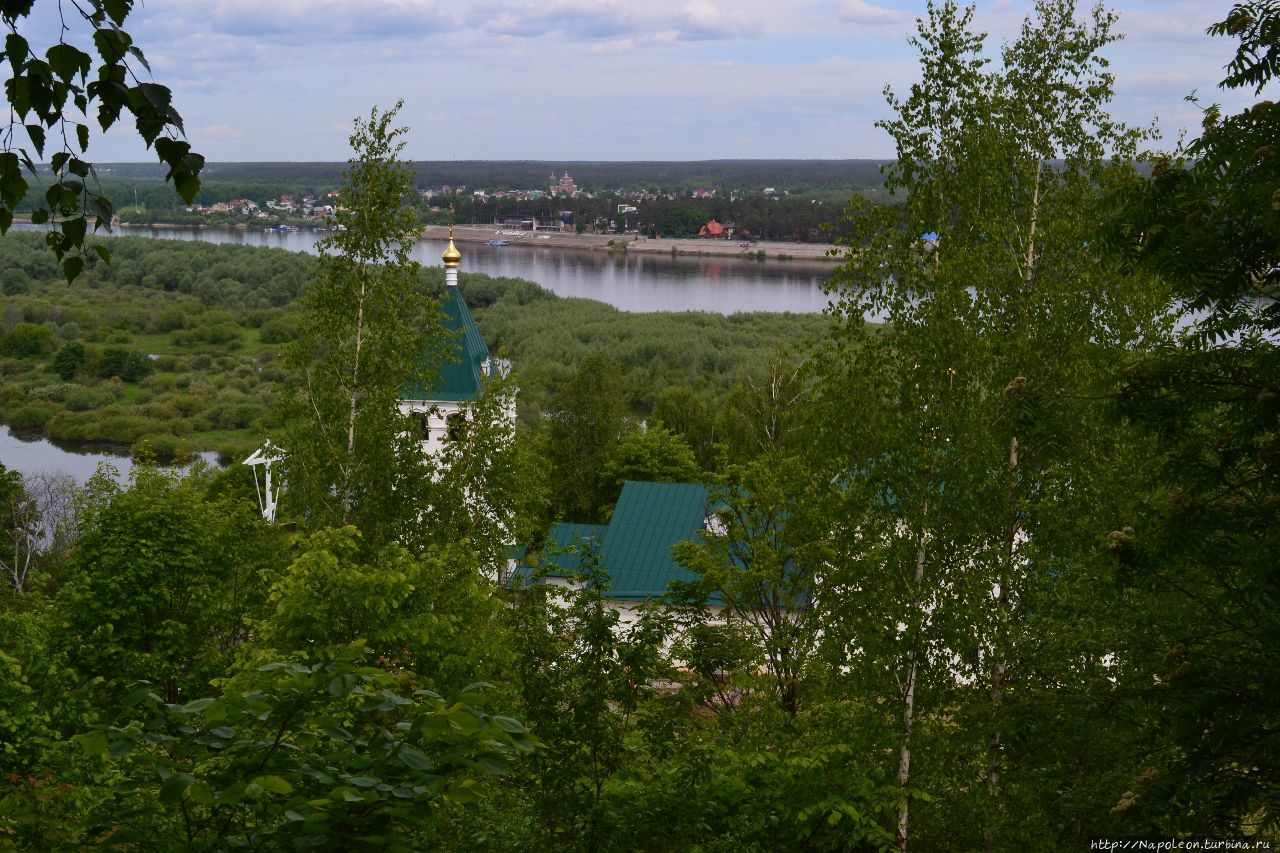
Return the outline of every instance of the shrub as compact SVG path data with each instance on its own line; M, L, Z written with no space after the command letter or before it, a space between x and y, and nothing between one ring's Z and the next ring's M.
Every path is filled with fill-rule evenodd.
M108 390L83 386L72 386L63 399L64 405L70 410L78 412L96 409L109 405L115 400L115 395Z
M189 452L184 442L172 435L161 433L152 433L135 440L131 447L131 455L136 456L150 457L158 462L165 463L184 458L188 456Z
M59 412L55 404L36 402L21 406L7 417L10 426L16 429L43 429L53 416Z
M300 334L300 329L297 319L293 317L281 317L269 321L263 324L259 330L259 338L263 344L278 344L290 342L298 338Z
M103 351L99 367L99 375L103 378L118 377L127 382L137 382L148 374L151 370L151 364L145 355L121 348L115 347L108 347Z
M76 341L67 341L55 354L51 363L51 370L65 380L71 380L86 362L86 350L83 344Z
M53 329L48 325L24 322L20 322L13 327L9 334L0 339L0 353L20 358L24 358L45 355L53 350L55 341Z

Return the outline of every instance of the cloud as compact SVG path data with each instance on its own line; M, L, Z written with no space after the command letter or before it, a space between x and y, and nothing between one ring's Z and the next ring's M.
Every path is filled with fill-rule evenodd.
M741 12L730 11L729 7L704 0L695 0L683 9L683 19L677 23L681 39L695 41L747 38L758 36L761 31L761 23Z
M189 137L194 140L208 139L237 140L243 138L243 132L240 128L225 124L211 124L193 128L188 131Z
M467 25L489 33L529 38L558 34L576 40L592 41L623 38L636 35L641 29L639 17L632 6L606 0L548 0L548 2L518 4L487 2L474 4L467 15Z
M401 39L457 30L461 22L457 15L440 7L432 0L269 0L215 0L201 12L201 20L214 32L255 38L270 37L273 41L297 44L352 40ZM183 4L170 2L171 14L186 17L188 11Z
M590 44L610 43L610 47L595 52L620 52L648 44L665 44L674 40L699 41L755 37L762 28L754 17L705 0L695 0L679 7L661 3L640 6L615 0L549 0L545 2L513 4L489 0L472 6L465 19L468 26L491 34L527 38L557 37Z
M842 22L871 26L884 26L902 23L908 20L910 16L904 11L887 7L875 5L864 0L844 0L837 15Z

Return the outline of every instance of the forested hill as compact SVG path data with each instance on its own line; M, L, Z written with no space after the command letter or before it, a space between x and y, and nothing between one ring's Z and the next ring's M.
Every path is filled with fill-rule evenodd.
M757 191L770 187L791 192L825 189L864 189L881 186L884 160L858 159L850 160L716 160L694 161L415 161L419 186L460 185L491 188L538 188L547 185L550 174L570 174L578 186L587 190L650 188L672 189L701 187ZM280 162L230 163L210 162L201 174L205 182L240 182L313 181L340 185L346 162ZM163 179L165 167L146 163L111 163L98 166L101 174L120 178Z

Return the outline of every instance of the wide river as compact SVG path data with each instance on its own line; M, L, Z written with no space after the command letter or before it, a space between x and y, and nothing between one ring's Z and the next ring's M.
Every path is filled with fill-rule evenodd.
M772 259L761 261L716 257L643 254L612 255L602 251L519 244L498 247L477 243L462 243L463 271L530 280L559 295L594 299L631 312L676 311L705 311L726 314L750 311L813 313L822 311L829 303L821 288L834 267L827 263ZM116 230L118 235L263 246L311 253L324 234L310 231L280 233L246 229L156 228L133 227ZM425 265L438 265L446 243L423 239L414 246L413 258Z

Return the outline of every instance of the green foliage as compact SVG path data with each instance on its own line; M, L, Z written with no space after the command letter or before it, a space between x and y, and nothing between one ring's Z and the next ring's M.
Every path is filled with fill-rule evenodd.
M600 471L601 488L606 495L612 495L610 503L615 503L626 480L657 482L699 482L701 473L690 447L678 436L659 426L631 430L622 437Z
M412 186L412 168L398 159L406 129L391 127L400 104L383 114L373 109L367 121L358 119L350 141L354 152L341 198L340 229L320 244L315 277L304 298L303 334L288 350L293 375L286 404L293 421L285 440L289 506L316 525L358 523L374 549L386 542L401 520L417 518L421 508L413 502L409 488L396 488L397 478L418 466L421 452L399 414L398 401L404 384L419 381L428 386L448 343L435 302L426 295L417 264L408 257L416 236L416 217L404 201Z
M1267 100L1228 117L1216 105L1205 108L1203 134L1170 155L1157 157L1151 180L1119 198L1112 220L1120 236L1116 252L1140 269L1160 272L1200 316L1177 345L1131 356L1117 376L1120 392L1115 411L1141 428L1163 451L1142 480L1143 505L1114 525L1108 541L1117 569L1151 601L1143 613L1149 642L1134 653L1157 686L1143 691L1139 715L1163 721L1148 768L1116 803L1115 811L1129 833L1249 835L1273 840L1280 822L1280 799L1274 782L1280 762L1274 668L1268 665L1280 641L1280 583L1274 558L1280 494L1280 382L1275 342L1280 316L1275 302L1280 211L1276 194L1280 177L1275 148L1280 112ZM1238 3L1208 32L1240 40L1222 87L1259 89L1275 79L1280 6L1269 1Z
M61 346L55 354L51 364L52 371L65 381L69 381L73 379L85 362L86 356L86 350L83 344L77 341L69 341Z
M648 682L664 672L661 651L663 628L655 613L626 629L620 623L620 613L606 602L607 576L592 553L583 554L581 588L567 590L539 584L518 589L512 615L514 633L521 638L515 662L530 731L545 745L532 758L530 769L536 780L533 810L538 823L527 843L544 848L605 849L612 834L609 795L613 782L626 765L629 751L626 742L631 716L649 691Z
M77 278L90 255L85 239L91 221L94 231L109 227L115 209L109 200L94 188L97 176L93 164L81 158L88 153L90 110L96 107L96 120L102 131L108 131L126 111L134 120L136 132L168 168L165 180L172 180L177 193L189 202L199 188L204 159L182 140L182 122L167 87L140 79L150 69L145 56L122 27L133 8L131 0L90 0L84 6L58 7L59 41L46 48L32 43L21 33L34 6L31 2L6 3L0 13L9 31L0 56L10 64L10 74L5 83L5 98L28 139L29 149L9 133L0 152L0 235L9 230L16 210L28 196L29 185L24 172L41 184L36 163L45 157L47 140L61 140L60 146L48 148L52 182L32 207L31 220L34 224L56 223L45 236L45 244L54 251L68 282ZM97 57L74 44L91 42ZM93 249L104 260L110 255L99 245Z
M603 508L616 501L617 492L602 480L603 468L620 439L629 428L623 376L616 363L601 351L589 356L582 362L573 378L549 400L546 455L549 462L553 494L553 514L571 521L596 522L602 517Z
M548 408L550 396L569 381L577 367L592 353L604 350L625 374L627 399L639 410L651 410L667 387L689 386L708 410L718 410L720 401L745 375L760 381L770 372L773 353L786 345L802 351L807 342L825 340L832 325L828 317L814 314L740 313L725 316L703 312L628 313L592 300L558 297L527 282L462 274L462 288L491 349L512 360L521 391L519 401L521 418L535 423Z
M655 401L650 421L668 430L683 440L692 449L699 469L710 471L716 466L716 439L718 434L715 419L706 401L687 385L673 385L661 390Z
M359 531L351 526L318 531L299 545L297 556L269 589L269 612L253 631L267 648L285 652L303 652L317 645L342 645L360 641L382 665L406 668L440 689L457 689L478 677L498 677L508 657L503 635L476 628L477 624L491 627L500 605L475 556L458 543L426 556L416 557L396 543L387 544L367 562L363 562Z
M768 455L746 467L731 469L724 485L709 497L717 523L696 542L679 543L673 549L677 560L698 578L681 596L703 611L706 601L722 602L723 634L698 638L720 640L701 650L700 658L709 651L733 648L722 643L738 634L750 641L751 656L729 655L717 662L725 674L736 675L740 683L767 690L785 713L795 718L802 706L802 689L822 683L813 668L822 632L822 615L812 604L824 569L832 556L826 544L828 517L815 509L829 504L829 496L813 493L805 467L795 459ZM760 664L768 674L763 686L750 676ZM705 677L716 672L704 658L702 672Z
M248 504L207 499L201 492L199 479L138 465L128 488L121 488L100 474L82 511L77 548L67 568L67 582L59 594L59 608L65 615L60 642L84 680L111 675L94 693L110 700L136 680L151 680L170 701L202 692L210 680L223 673L234 647L246 638L248 614L262 595L257 574L274 563L279 532L264 526Z
M46 355L54 346L54 337L52 328L46 325L22 322L15 325L0 341L0 354L21 358L28 358Z
M1166 291L1148 275L1126 275L1094 241L1110 191L1139 181L1132 163L1139 135L1114 121L1105 110L1113 82L1101 51L1114 40L1114 15L1100 7L1078 18L1074 3L1042 0L993 63L972 26L973 9L931 2L912 42L919 52L921 79L903 98L888 94L894 117L883 123L899 149L886 186L907 196L899 208L851 205L847 262L835 276L842 325L837 346L821 355L811 454L815 482L829 483L831 569L813 595L826 612L822 655L834 666L846 666L860 696L876 696L885 713L868 728L885 752L879 778L930 793L933 803L901 802L899 844L976 847L1076 844L1106 834L1108 810L1122 793L1117 775L1078 776L1052 733L1016 710L1027 704L1059 714L1115 698L1103 660L1126 657L1129 640L1118 627L1131 616L1105 598L1126 599L1122 581L1098 562L1097 546L1109 522L1088 497L1127 494L1118 475L1147 452L1122 431L1109 429L1097 400L1110 390L1115 361L1157 344L1167 332ZM1080 817L1054 840L1022 834L1031 803L1051 789ZM1074 642L1051 661L1039 651L1066 632ZM1115 680L1139 690L1144 676L1116 667ZM862 320L868 313L886 316L886 331L873 333ZM1107 613L1079 634L1080 614L1097 608ZM1113 754L1129 732L1109 730Z
M88 821L86 841L149 847L177 842L187 847L257 846L338 849L372 845L384 850L419 849L425 818L444 801L474 803L482 778L507 773L514 759L535 746L518 721L480 711L485 684L473 684L448 701L428 690L416 690L386 671L360 662L367 652L356 644L323 651L316 663L272 663L257 668L252 687L232 683L218 694L180 704L165 703L145 686L125 700L126 707L140 702L141 720L96 728L78 738L87 756L112 760L123 775Z

